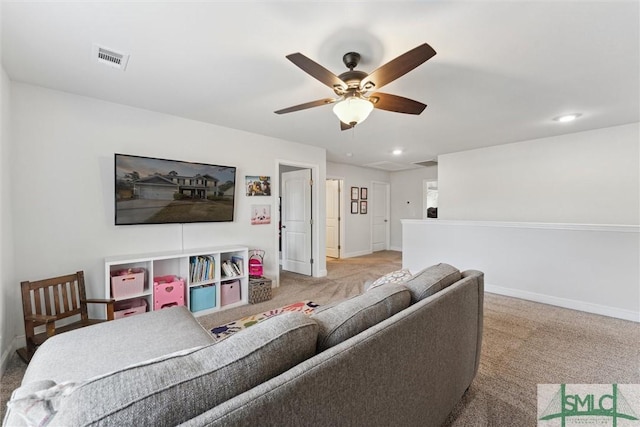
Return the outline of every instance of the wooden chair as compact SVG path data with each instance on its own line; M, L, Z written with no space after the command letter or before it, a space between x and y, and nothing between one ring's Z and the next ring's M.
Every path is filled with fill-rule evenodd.
M26 342L26 346L17 350L18 355L28 364L40 344L53 335L105 321L100 319L89 319L87 308L87 303L97 303L106 305L107 320L114 320L114 300L87 299L85 293L84 271L78 271L77 273L33 282L27 281L21 282L23 308Z

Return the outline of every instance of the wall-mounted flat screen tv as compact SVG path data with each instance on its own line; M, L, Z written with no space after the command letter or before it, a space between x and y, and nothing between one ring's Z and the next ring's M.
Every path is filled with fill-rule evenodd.
M211 222L228 222L234 220L234 203L236 175L236 167L146 157L115 153L115 225Z

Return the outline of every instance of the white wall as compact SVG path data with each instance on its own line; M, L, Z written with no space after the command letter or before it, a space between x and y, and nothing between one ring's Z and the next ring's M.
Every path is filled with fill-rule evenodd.
M369 189L368 194L369 205L372 205L372 181L390 183L390 174L385 171L359 167L345 164L327 162L326 166L327 174L327 178L340 179L344 179L344 190L341 201L344 207L345 217L343 222L344 240L343 238L344 246L341 250L341 257L346 258L368 254L372 252L371 243L371 214L350 214L350 191L351 187L365 187Z
M600 224L640 224L640 136L639 123L619 126L444 155L438 157L439 205L439 218L444 219Z
M640 227L625 225L585 225L500 222L439 220L403 220L404 237L403 266L414 272L440 262L451 264L462 270L475 269L485 273L485 291L628 320L640 321Z
M406 220L403 229L403 264L411 269L440 262L448 262L463 269L474 268L484 271L487 291L638 321L640 266L638 239L640 216L640 126L636 123L625 125L444 155L438 157L439 219L428 221Z
M11 184L14 191L12 206L15 252L15 276L22 280L37 279L84 269L88 280L88 295L101 296L104 291L104 257L108 256L229 244L241 244L266 250L265 275L274 277L278 270L277 240L277 220L270 225L250 226L250 206L253 201L243 193L245 175L266 175L274 178L274 186L278 186L276 165L278 159L317 166L317 180L325 182L325 149L285 141L203 123L18 83L12 83L12 103ZM171 159L237 166L236 208L234 223L168 224L164 225L114 226L114 207L113 158L114 152ZM324 192L313 201L320 223L324 222ZM273 212L277 212L275 196L261 198L260 203L271 203ZM313 268L326 269L322 256L320 262Z
M19 283L15 278L13 263L13 241L11 207L11 192L10 179L11 171L10 106L10 98L11 85L4 68L0 68L0 314L0 364L0 377L12 349L12 344L19 321L18 313L20 305Z
M391 173L391 248L397 250L402 250L402 228L401 219L423 219L423 180L438 180L438 166L429 166L403 171L395 172Z

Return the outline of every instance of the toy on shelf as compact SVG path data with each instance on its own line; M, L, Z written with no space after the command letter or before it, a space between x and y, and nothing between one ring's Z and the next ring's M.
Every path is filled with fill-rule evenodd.
M157 310L174 306L184 306L185 304L184 280L174 275L154 277L154 290L153 294L154 310Z
M258 278L262 277L264 271L263 266L265 251L258 249L249 249L249 276L254 278Z

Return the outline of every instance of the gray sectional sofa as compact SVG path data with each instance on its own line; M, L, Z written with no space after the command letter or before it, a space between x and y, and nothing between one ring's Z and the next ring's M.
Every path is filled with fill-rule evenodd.
M479 365L483 320L483 273L471 270L462 273L446 263L426 268L403 283L390 283L369 290L358 296L318 310L311 316L293 312L273 317L214 344L212 336L181 306L96 325L53 337L39 348L28 367L20 388L13 392L3 426L28 425L27 421L54 426L124 425L147 426L299 426L306 425L339 426L440 426L473 380Z

